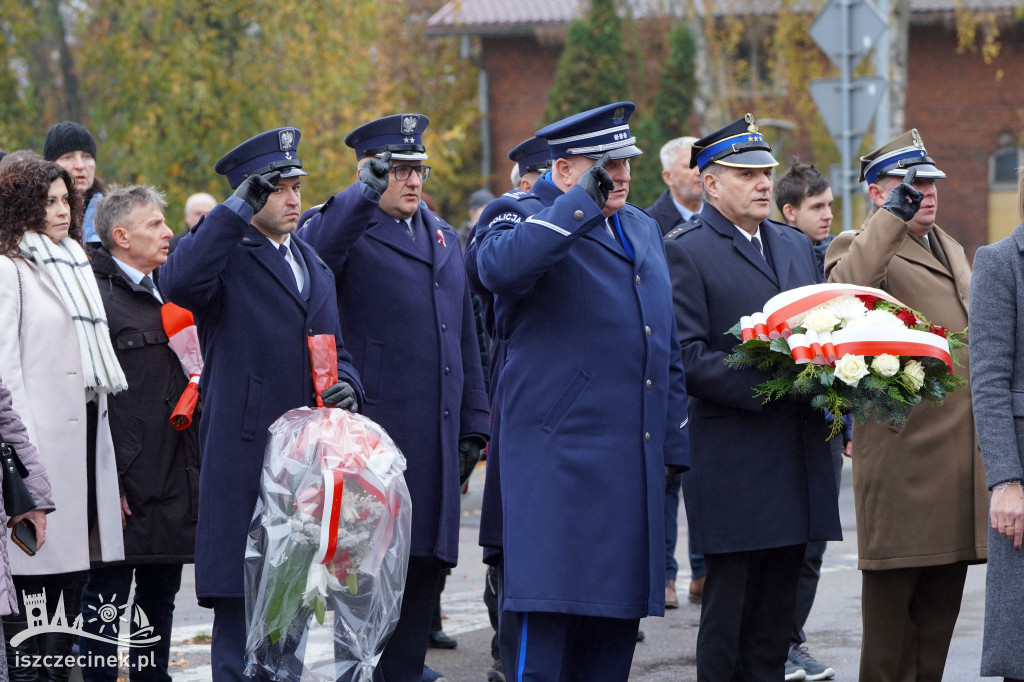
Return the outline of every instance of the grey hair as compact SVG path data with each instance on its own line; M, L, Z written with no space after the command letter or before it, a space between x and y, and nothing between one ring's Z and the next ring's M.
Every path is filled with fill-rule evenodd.
M510 178L513 190L519 190L521 187L521 182L522 178L519 170L518 163L515 163L511 169Z
M707 175L719 175L724 171L725 167L717 163L710 163L701 173L702 195L702 199L704 203L709 203L709 197L706 184L704 180Z
M692 146L698 139L691 136L686 136L673 139L663 145L660 150L660 158L663 170L667 171L673 166L679 153L684 149Z
M166 210L167 204L164 194L154 187L147 185L139 185L119 186L115 185L100 199L94 217L94 227L103 247L110 252L114 246L112 234L115 227L124 226L124 222L133 209L138 205L154 204L162 210Z

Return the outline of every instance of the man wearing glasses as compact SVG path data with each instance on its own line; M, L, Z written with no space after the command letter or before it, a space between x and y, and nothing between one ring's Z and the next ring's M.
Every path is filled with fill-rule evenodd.
M421 204L422 185L430 172L421 136L429 121L423 114L399 114L366 123L347 135L344 142L356 151L359 180L321 206L308 221L300 220L300 236L315 248L335 274L342 332L366 389L362 413L383 426L407 458L406 477L413 503L411 556L399 620L376 669L389 682L421 682L439 573L457 562L461 486L470 476L488 436L487 398L483 384L479 346L459 240L456 230ZM368 202L377 204L367 223L365 209Z

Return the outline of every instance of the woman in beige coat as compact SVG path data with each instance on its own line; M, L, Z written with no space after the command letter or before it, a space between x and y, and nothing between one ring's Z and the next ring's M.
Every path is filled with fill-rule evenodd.
M91 558L109 561L123 559L120 502L116 466L107 418L106 394L125 388L124 378L111 348L103 310L88 261L81 245L82 202L67 171L50 162L23 162L0 170L0 371L33 444L49 474L56 511L48 516L46 543L33 558L19 551L9 555L21 615L3 618L9 664L26 661L16 654L69 655L74 636L66 633L43 633L26 638L16 649L10 646L11 638L27 626L22 593L39 594L45 589L48 624L55 614L74 624ZM67 679L70 668L20 668L11 664L11 680Z

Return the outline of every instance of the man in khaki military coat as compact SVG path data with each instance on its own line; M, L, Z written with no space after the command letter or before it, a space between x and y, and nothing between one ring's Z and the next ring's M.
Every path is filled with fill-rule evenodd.
M948 395L942 407L926 403L914 407L901 431L872 420L854 428L853 471L862 590L863 643L859 680L940 680L960 604L968 564L985 561L987 549L987 488L975 436L970 391L962 388ZM917 130L911 130L861 158L861 179L877 209L860 230L840 233L827 250L825 269L827 280L881 288L935 323L959 332L967 326L970 267L961 244L936 225L937 180L946 177L928 156ZM967 353L960 353L957 373L967 378Z

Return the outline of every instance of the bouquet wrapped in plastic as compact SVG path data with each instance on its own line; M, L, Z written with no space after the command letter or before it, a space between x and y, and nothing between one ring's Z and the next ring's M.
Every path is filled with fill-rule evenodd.
M846 284L820 284L801 287L781 293L766 302L764 310L742 318L729 332L742 340L725 362L734 367L754 367L773 375L754 390L766 402L788 395L808 398L812 406L836 414L851 413L858 424L874 413L875 420L902 427L910 410L923 400L940 404L948 392L966 384L966 379L954 373L955 356L953 351L965 347L966 331L957 332L932 324L917 311L912 310L882 290ZM842 427L842 421L835 419L829 437L834 437Z
M360 415L334 408L299 408L286 413L270 426L259 498L250 527L246 556L246 603L249 626L247 641L247 671L251 676L257 669L274 680L369 682L384 646L398 619L408 564L411 527L411 498L404 478L405 458L380 426ZM318 395L330 380L316 380ZM321 360L333 354L332 349L322 349ZM314 375L319 360L313 357Z

